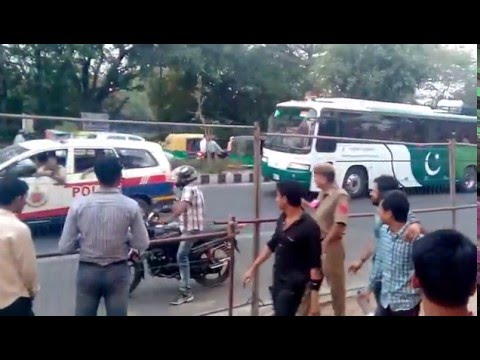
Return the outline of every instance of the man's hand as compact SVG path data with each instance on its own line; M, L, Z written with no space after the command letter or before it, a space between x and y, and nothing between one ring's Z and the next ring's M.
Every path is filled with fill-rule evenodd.
M355 274L362 268L363 264L364 263L360 260L358 260L351 263L348 268L348 272L351 274Z
M254 276L255 272L253 268L251 268L244 274L243 281L243 286L245 287L249 284L250 284Z
M412 241L419 236L422 232L422 228L421 224L417 223L413 223L415 224L410 224L407 228L405 234L405 239L407 242L411 242Z
M368 288L366 289L361 290L358 296L360 299L364 299L368 301L370 301L370 298L372 294L372 290L369 290Z
M316 304L311 303L309 311L308 316L320 316L320 305L318 303Z
M86 171L81 174L81 178L82 180L87 178L93 171L89 169L89 170Z
M134 262L138 261L140 257L140 253L135 249L131 248L129 251L128 255L128 259L133 262Z
M53 175L53 171L49 170L43 170L45 171L41 171L37 173L39 177L40 176L44 176L51 177Z
M320 308L318 291L314 290L311 290L310 293L310 304L308 314L308 316L320 316Z
M316 199L310 202L302 198L301 203L302 207L307 210L314 210L318 207L319 203L320 202Z
M311 208L310 207L310 202L309 202L306 200L302 198L301 201L301 206L305 209Z

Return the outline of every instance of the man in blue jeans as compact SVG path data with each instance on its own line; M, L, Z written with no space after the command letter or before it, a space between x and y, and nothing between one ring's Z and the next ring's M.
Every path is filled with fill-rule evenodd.
M100 299L104 298L107 316L127 316L130 275L128 264L128 257L129 249L133 248L142 253L149 247L149 237L143 220L142 213L137 202L123 195L119 189L122 177L122 166L116 157L105 157L96 161L94 171L100 184L99 190L88 196L81 198L73 203L68 213L59 245L60 253L72 253L79 248L80 254L80 260L77 277L76 316L96 316Z
M381 281L380 299L375 316L388 316L399 317L419 315L421 298L419 291L412 286L412 275L414 271L412 256L412 244L423 235L420 234L412 239L405 239L405 232L411 224L409 218L410 204L404 192L396 190L387 194L379 204L378 211L381 220L384 225L380 229L379 239L376 252L376 266L370 280L369 287L359 295L367 300L373 291L377 282Z
M180 200L174 208L172 216L167 220L162 222L167 223L179 216L181 234L193 234L204 230L204 215L205 203L202 191L196 186L192 184L197 178L197 172L192 166L186 165L176 170L176 187L182 191ZM169 304L174 305L179 305L193 301L194 297L191 291L190 266L189 261L189 256L193 243L192 241L184 241L180 243L177 255L177 262L179 265L181 280L180 282L179 295Z
M377 270L378 265L375 260L375 257L381 229L383 225L377 212L374 217L374 226L373 230L374 236L374 241L368 247L360 259L353 262L348 269L351 274L356 274L371 257L372 260L371 277L373 277ZM378 207L383 198L390 192L392 191L401 189L399 182L393 176L383 175L374 180L374 186L370 193L370 196L373 206ZM409 214L409 225L406 229L405 234L406 239L410 240L416 237L424 231L420 223L417 219L414 213L410 211ZM377 306L380 302L381 282L380 280L374 283L373 288L373 292Z

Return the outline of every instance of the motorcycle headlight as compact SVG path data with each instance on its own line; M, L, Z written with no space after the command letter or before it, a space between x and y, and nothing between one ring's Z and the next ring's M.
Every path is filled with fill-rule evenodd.
M310 165L303 164L297 163L290 163L288 166L289 169L298 170L309 171L310 169Z

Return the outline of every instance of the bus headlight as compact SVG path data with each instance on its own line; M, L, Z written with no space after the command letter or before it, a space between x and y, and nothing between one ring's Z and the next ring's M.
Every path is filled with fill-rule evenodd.
M297 163L290 163L288 166L289 169L300 170L305 171L309 171L310 169L310 165L303 164Z
M263 162L268 163L268 157L264 156L263 156L261 160Z

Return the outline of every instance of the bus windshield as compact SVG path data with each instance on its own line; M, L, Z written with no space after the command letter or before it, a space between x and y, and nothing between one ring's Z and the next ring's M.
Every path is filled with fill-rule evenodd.
M273 133L291 134L310 135L314 134L315 119L317 115L316 111L308 108L288 107L277 107L274 114L269 118L268 125L268 132ZM285 137L273 136L267 136L265 143L265 148L277 151L284 152L302 154L309 153L311 149L312 139L306 138Z
M29 150L19 145L12 145L0 150L0 165L9 160Z

